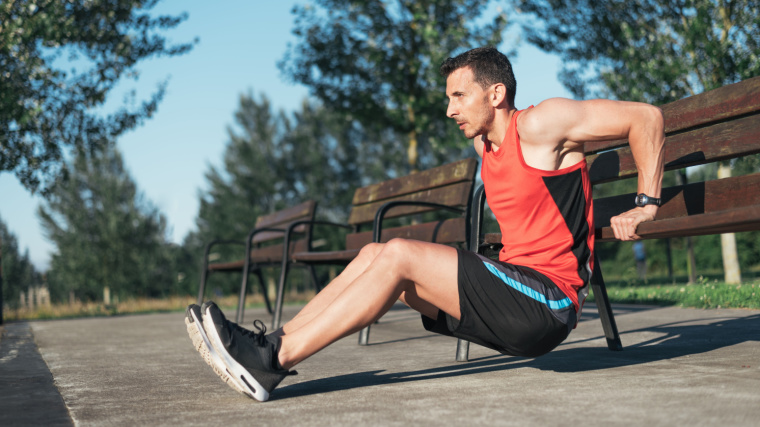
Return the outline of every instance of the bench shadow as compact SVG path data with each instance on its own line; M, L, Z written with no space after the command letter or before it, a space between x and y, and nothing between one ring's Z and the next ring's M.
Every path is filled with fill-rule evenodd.
M585 342L603 340L603 336L575 341L571 339L549 354L533 359L502 355L487 356L465 363L453 363L449 366L401 372L387 372L383 370L373 370L312 380L286 386L277 390L272 399L285 399L320 393L325 393L381 385L449 378L473 374L500 371L523 367L564 373L594 371L642 364L704 353L750 341L760 342L760 314L747 317L727 317L713 320L707 324L694 324L707 319L696 319L659 325L625 332L621 334L625 345L625 336L644 332L656 334L655 338L625 346L621 352L610 351L605 347L574 347Z

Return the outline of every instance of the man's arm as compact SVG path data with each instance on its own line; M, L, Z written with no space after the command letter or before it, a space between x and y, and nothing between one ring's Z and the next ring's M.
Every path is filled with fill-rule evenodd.
M537 106L526 116L521 128L521 140L525 141L524 135L529 137L533 143L559 144L554 146L554 150L559 153L567 151L582 151L583 142L591 141L610 140L627 138L638 170L638 193L644 193L650 197L660 198L663 170L664 122L661 110L653 106L641 103L605 100L576 101L557 98L545 101ZM611 225L616 238L623 240L635 240L640 237L636 234L636 227L642 222L654 220L658 207L654 205L648 205L644 207L638 207L611 218Z

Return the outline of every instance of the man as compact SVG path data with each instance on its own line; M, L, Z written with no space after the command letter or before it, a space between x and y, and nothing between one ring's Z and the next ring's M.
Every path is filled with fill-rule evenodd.
M663 118L659 109L645 104L604 100L580 101L553 98L521 112L514 107L515 81L508 59L492 47L470 50L443 63L441 73L447 77L448 116L455 121L483 159L482 175L489 204L501 227L504 246L498 262L444 245L397 239L384 244L368 244L348 267L282 328L268 335L261 322L254 322L257 334L228 321L214 303L188 307L186 322L195 347L223 380L236 390L263 401L295 365L342 337L356 332L380 318L398 299L421 313L425 329L475 342L508 354L533 357L549 352L565 339L575 325L584 300L593 260L593 230L592 201L583 148L584 142L628 138L639 172L638 192L649 197L641 205L612 219L614 234L621 240L637 239L636 226L655 217L662 176Z

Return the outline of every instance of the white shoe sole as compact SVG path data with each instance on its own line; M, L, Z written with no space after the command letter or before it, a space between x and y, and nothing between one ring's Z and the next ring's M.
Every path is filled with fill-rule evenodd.
M193 322L189 321L186 316L185 320L187 331L192 341L194 347L200 354L202 358L226 384L239 393L247 395L243 387L233 378L228 374L221 357L219 356L210 342L203 328L201 319L196 318L195 313L191 311L193 318Z
M227 352L214 326L205 331L208 337L212 347L216 350L216 354L219 355L228 372L234 381L243 388L243 393L257 400L262 402L269 399L269 392L241 365ZM207 310L202 313L204 325L214 325L213 321Z

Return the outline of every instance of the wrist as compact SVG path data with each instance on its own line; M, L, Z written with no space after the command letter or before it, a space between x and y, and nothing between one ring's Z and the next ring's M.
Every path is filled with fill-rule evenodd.
M645 206L637 208L641 210L644 212L649 215L654 219L659 208L659 206L655 205L647 205Z

